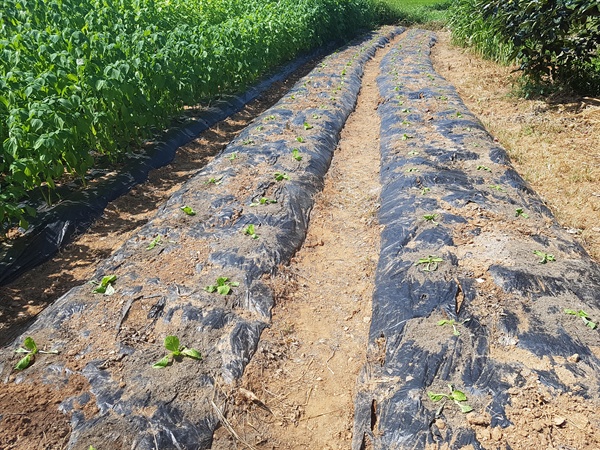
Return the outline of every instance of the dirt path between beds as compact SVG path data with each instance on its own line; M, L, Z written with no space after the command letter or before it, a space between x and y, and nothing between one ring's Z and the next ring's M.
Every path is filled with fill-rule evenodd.
M277 294L272 327L263 333L257 352L248 366L241 382L241 390L233 389L235 408L228 412L232 429L240 438L233 437L230 429L223 427L217 431L212 449L244 448L242 441L263 448L292 449L313 449L318 442L318 449L348 449L351 443L356 379L364 362L370 318L375 268L378 260L380 232L376 217L380 190L379 175L379 119L377 108L380 99L376 82L380 61L402 36L398 36L367 63L356 108L345 125L321 194L316 199L306 241L289 266L282 268L271 284Z

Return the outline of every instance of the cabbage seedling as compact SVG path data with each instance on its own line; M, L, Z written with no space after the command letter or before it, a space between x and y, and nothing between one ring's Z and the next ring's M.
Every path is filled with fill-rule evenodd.
M161 235L159 235L155 237L146 248L147 251L154 249L157 246L162 244L161 238L162 239Z
M184 206L180 208L186 215L192 216L196 215L196 213L191 207L187 206Z
M307 122L303 122L305 123L303 125L305 130L309 130L313 128L314 127Z
M452 385L448 384L450 394L428 392L428 396L433 402L437 402L443 400L447 401L448 400L454 401L454 403L458 405L462 413L466 413L470 412L474 409L467 404L466 405L467 398L465 394L461 391L454 389ZM446 403L445 402L440 408L440 413Z
M253 224L249 224L244 230L244 232L245 234L250 236L253 239L258 239L259 237L255 232L255 227Z
M178 337L174 336L167 336L164 341L164 347L171 352L166 355L152 366L154 368L163 368L167 366L172 359L174 360L186 356L192 358L192 359L201 360L202 358L201 354L196 349L184 347L180 345L180 341Z
M93 293L97 293L101 294L110 295L114 294L115 290L113 286L117 279L117 275L109 275L103 277L100 282L93 280L89 282L98 286L92 290Z
M484 165L479 165L478 167L477 165L477 170L482 170L486 171L491 172L491 169L488 167Z
M30 366L35 360L35 356L37 353L52 354L59 354L58 350L50 351L43 351L38 349L36 344L32 337L26 337L23 343L23 346L14 351L17 353L28 353L22 358L21 358L14 368L16 370L23 370Z
M524 212L523 208L517 208L515 212L515 216L518 217L522 217L526 219L530 216L528 214Z
M438 223L435 219L437 218L438 214L434 214L427 214L423 215L423 219L432 223L436 225L438 225Z
M567 314L576 316L581 318L586 326L593 330L597 328L597 323L596 323L589 319L589 317L587 313L582 310L577 311L570 309L566 309L563 311Z
M292 148L292 156L296 161L300 161L302 160L302 156L301 156L298 148L294 148L293 150Z
M416 265L421 265L423 266L422 270L425 272L429 272L437 270L438 266L439 263L443 261L443 259L435 256L430 255L426 258L422 258L418 260L415 264Z
M275 180L278 181L286 180L290 180L290 177L286 173L276 172L275 171L274 176Z
M240 282L233 282L229 281L229 278L225 277L218 277L215 285L209 285L204 288L205 292L212 293L216 292L224 296L230 293L232 287L238 287Z
M261 197L259 201L250 203L249 207L257 207L255 206L270 204L277 203L277 201L273 199L270 199L265 197Z
M460 335L460 333L457 329L456 326L456 322L455 320L451 320L445 319L437 322L437 326L451 325L453 329L453 335L458 336Z
M541 264L545 264L550 261L556 261L554 255L540 251L534 249L533 253L540 258L539 263Z

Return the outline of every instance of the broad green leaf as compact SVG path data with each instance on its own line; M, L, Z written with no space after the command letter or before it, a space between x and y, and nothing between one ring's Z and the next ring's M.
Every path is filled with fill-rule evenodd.
M179 338L176 336L170 335L165 338L164 343L165 348L173 352L177 352L179 351L180 343Z
M181 353L184 355L190 357L194 359L201 360L202 358L201 353L196 350L192 348L186 348L181 351Z
M473 408L467 404L456 402L455 402L459 407L462 413L467 413L473 411Z
M187 206L185 206L181 207L181 209L184 213L190 216L192 216L196 215L196 213L191 207Z
M572 315L577 315L577 311L570 309L566 309L565 308L564 313Z
M104 294L108 296L113 295L115 292L115 288L111 285L113 284L110 284L106 286Z
M104 276L101 281L100 285L105 287L113 283L117 280L117 276L115 275L107 275L109 276Z
M466 395L461 391L457 390L453 390L451 394L452 399L459 402L466 401L467 399Z
M167 355L153 365L152 367L155 368L163 368L167 366L169 362L169 355Z
M232 282L228 284L232 287L237 287L241 284L238 282Z
M24 341L23 346L29 350L34 354L37 353L38 350L35 342L32 337L27 337Z
M218 286L224 286L227 282L230 279L227 277L220 277L216 279L217 285Z
M432 392L428 392L428 395L430 399L434 402L437 402L445 398L448 398L448 395L444 394L437 394Z
M209 285L205 287L204 290L209 293L213 293L217 290L217 286L215 285Z
M439 326L442 326L450 323L450 321L445 319L443 320L441 320L437 322L438 327Z
M32 354L29 354L25 356L15 365L14 369L17 370L23 370L30 366L34 357L33 356Z
M106 291L106 286L101 286L101 285L97 287L91 292L95 293L104 294Z
M217 288L217 292L221 295L228 295L231 289L229 285L225 285L221 286L218 286Z

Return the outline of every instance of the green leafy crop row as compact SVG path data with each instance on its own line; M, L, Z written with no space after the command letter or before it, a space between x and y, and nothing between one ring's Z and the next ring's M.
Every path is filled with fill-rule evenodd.
M114 161L166 126L187 105L194 105L219 95L241 90L271 67L329 40L349 37L359 29L369 27L376 16L370 0L0 0L0 231L20 220L27 227L26 217L34 212L23 203L31 189L40 189L48 201L56 182L68 172L83 178L100 154Z

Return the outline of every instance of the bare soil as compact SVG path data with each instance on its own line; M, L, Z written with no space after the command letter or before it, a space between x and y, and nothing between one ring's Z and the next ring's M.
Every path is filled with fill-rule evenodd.
M367 66L357 109L346 125L322 194L317 199L306 242L288 267L282 267L270 281L278 297L271 327L263 332L259 348L238 385L221 388L233 400L231 409L224 412L227 422L215 435L214 449L257 448L298 449L307 448L338 449L350 448L356 376L365 359L366 337L370 321L370 301L379 246L379 228L376 219L379 184L377 92L375 81L379 62L387 49L382 49ZM600 147L600 102L596 99L577 99L549 104L541 101L519 99L513 95L515 79L510 68L501 67L451 45L448 33L438 33L439 41L433 55L436 69L456 86L467 105L508 150L517 170L525 177L553 210L561 224L576 236L597 260L600 256L600 167L596 150ZM307 66L255 103L202 134L197 140L179 150L172 164L152 172L147 182L109 205L101 219L48 262L0 289L0 345L7 345L43 309L73 287L87 283L97 264L123 245L182 184L205 165L258 114L271 105L311 68ZM472 415L468 419L487 448L539 449L594 449L600 447L599 414L580 404L571 393L556 395L526 372L527 386L512 393L511 417L516 426L502 430L489 428L489 418ZM58 410L57 404L83 390L85 378L75 375L58 388L10 383L0 392L0 413L3 417L0 447L8 449L64 449L70 432L69 417ZM94 401L78 406L85 413Z

